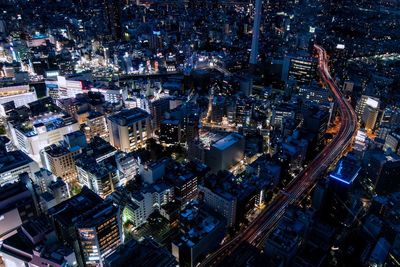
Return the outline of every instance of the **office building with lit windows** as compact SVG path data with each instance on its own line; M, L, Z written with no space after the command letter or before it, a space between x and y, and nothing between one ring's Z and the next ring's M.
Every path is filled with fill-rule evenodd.
M89 112L89 116L87 117L86 124L84 127L84 131L86 138L88 142L93 138L96 136L98 136L107 141L109 140L109 136L108 131L106 119L104 115L98 112Z
M77 175L74 156L78 155L81 151L81 148L77 146L69 148L63 142L59 142L61 143L51 145L45 148L43 154L43 165L55 175L55 176L60 177L67 183L72 183L77 181Z
M19 175L23 173L28 173L31 178L33 178L35 172L39 171L39 165L35 162L28 156L20 150L15 150L17 151L12 151L0 154L0 186L18 181L19 179Z
M150 114L143 110L139 108L135 108L133 109L129 109L123 110L115 114L108 117L108 127L110 135L110 143L116 148L125 152L130 152L142 147L145 145L146 140L150 138L152 133L151 130L151 125Z
M95 158L86 155L82 155L76 159L77 177L80 184L86 186L95 192L104 199L113 192L120 182L120 173L116 166L111 162L112 159L107 160L97 163Z
M103 261L109 255L122 243L122 236L120 218L120 211L118 207L113 205L111 201L105 201L90 189L83 187L81 192L73 197L57 205L49 210L49 215L54 227L58 240L73 249L79 266L104 266Z
M177 120L164 120L161 122L160 129L160 141L166 144L178 144L181 140L181 126L179 121Z
M46 147L50 145L55 144L63 140L64 135L79 130L79 123L70 116L61 112L59 113L49 113L29 118L29 119L24 122L9 122L10 131L14 145L30 156L36 161L40 162L40 152Z
M78 234L78 240L80 247L84 264L84 266L103 266L103 262L106 257L115 251L122 242L122 230L120 220L120 213L119 208L108 201L107 201L86 212L80 217L76 227Z
M303 58L299 57L301 58L296 58L284 59L289 61L288 78L297 81L298 84L309 84L315 79L316 75L317 66L317 62L315 59L309 58Z

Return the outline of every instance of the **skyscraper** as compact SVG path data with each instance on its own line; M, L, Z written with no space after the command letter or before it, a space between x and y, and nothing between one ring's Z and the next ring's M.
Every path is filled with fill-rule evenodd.
M256 0L255 7L255 11L253 29L252 44L251 49L250 62L249 60L250 65L256 65L257 61L258 51L259 40L260 28L261 19L262 5L262 0Z
M122 39L122 30L121 17L121 13L122 5L121 0L104 0L104 4L105 14L106 24L108 29L108 33L112 39L114 39L118 40Z

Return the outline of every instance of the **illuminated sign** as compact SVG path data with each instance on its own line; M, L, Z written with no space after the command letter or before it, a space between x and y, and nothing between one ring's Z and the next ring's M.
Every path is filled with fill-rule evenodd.
M344 49L345 47L345 45L343 44L337 44L336 49Z

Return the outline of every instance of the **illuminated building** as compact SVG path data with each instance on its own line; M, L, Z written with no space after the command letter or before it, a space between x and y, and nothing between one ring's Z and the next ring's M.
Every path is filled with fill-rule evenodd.
M221 96L214 96L213 101L212 99L211 114L211 122L214 123L218 124L222 123L223 116L225 115L225 111L226 107L225 106L226 104L225 97Z
M168 98L164 98L155 101L150 104L150 108L151 114L153 118L153 130L157 130L160 129L161 122L164 118L164 114L170 110L170 103L169 105L170 100Z
M284 104L280 104L280 105L274 108L272 113L271 122L272 125L277 128L283 128L285 120L286 121L293 121L295 118L295 110L291 106Z
M17 151L12 151L0 154L0 161L1 165L0 170L0 186L10 183L15 182L19 179L19 175L23 173L27 173L33 179L35 172L39 171L39 167L37 163L32 160L32 159L20 150L15 150Z
M388 133L385 139L385 144L384 142L383 150L386 151L389 149L391 149L391 151L395 153L400 154L400 133L398 132L393 132L389 134Z
M86 93L90 90L89 89L86 85L87 81L92 81L92 78L91 73L81 73L79 74L60 76L57 77L58 84L59 98L69 98L74 97L78 94Z
M235 116L236 124L239 126L246 126L250 124L253 108L252 104L243 100L241 100L236 103L236 112Z
M306 86L302 85L304 86L300 86L298 95L304 100L302 101L311 101L320 104L326 103L330 94L329 90L322 88L318 86L310 85L312 86Z
M135 193L129 193L130 195L129 201L125 207L123 211L123 222L129 221L136 228L147 222L148 217L155 211L160 210L161 206L170 202L172 199L174 192L174 190L172 186L163 182L148 185L139 192Z
M77 177L80 184L86 186L95 192L104 199L113 192L120 182L120 175L119 171L108 159L98 163L95 158L87 155L80 155L76 160Z
M346 223L348 218L352 218L351 209L356 206L358 200L357 197L353 197L353 192L356 183L359 178L361 169L361 165L358 160L353 155L349 154L347 156L339 160L334 170L329 174L329 178L327 196L327 208L323 211L330 215L332 222L341 223Z
M122 234L119 208L113 205L110 201L106 201L101 198L95 193L86 187L83 187L81 192L77 195L57 205L49 210L49 214L54 226L58 240L67 245L74 250L77 260L79 266L104 266L103 260L106 256L111 254L122 242Z
M340 160L337 165L333 172L329 175L329 179L331 183L338 184L345 187L353 185L353 184L359 173L361 169L361 167L354 158L352 158L348 156Z
M82 258L85 266L103 266L103 262L105 258L117 249L122 242L122 233L119 208L115 206L110 202L103 202L103 203L84 213L76 225L76 229L78 233L78 240L82 254Z
M295 80L299 84L309 84L313 81L315 80L317 67L317 61L313 60L314 59L298 58L292 58L288 59L284 59L290 61L289 65L288 76L291 79Z
M127 99L128 95L127 88L120 88L114 85L105 86L100 84L101 85L95 85L95 87L91 88L90 91L100 93L104 96L105 101L112 103L121 103Z
M262 0L256 0L255 6L254 17L253 32L251 48L251 53L249 63L252 65L256 65L257 61L259 45L260 24L261 22L262 4Z
M98 136L107 141L109 140L109 136L106 119L104 115L98 112L89 112L89 116L88 116L86 121L86 125L84 128L85 135L88 142L93 138L96 136Z
M56 176L61 178L67 183L71 184L77 181L77 173L76 169L74 156L75 156L81 153L81 147L76 146L69 148L62 142L58 144L54 144L44 148L43 156L43 160L42 164Z
M124 152L130 152L142 147L145 145L147 139L151 138L151 127L150 114L143 110L139 108L124 110L112 115L107 118L108 123L108 127L110 135L110 143L116 148Z
M177 162L171 161L166 170L165 178L168 182L174 186L174 198L176 203L182 208L186 206L190 201L197 199L198 193L198 185L203 179L205 175L208 171L208 167L200 162L190 162L184 165Z
M51 114L45 114L34 117L22 123L17 123L9 122L10 129L14 145L32 157L35 161L39 162L40 153L45 147L56 143L62 140L64 135L79 130L79 124L71 117L63 113L55 113Z
M150 36L150 40L149 45L151 50L156 51L163 48L163 38L160 31L153 31L152 35Z
M160 128L160 132L159 136L160 141L166 144L176 144L180 143L181 139L181 126L179 121L177 120L163 120L161 123Z
M37 98L35 90L32 90L29 85L14 85L16 86L11 86L1 87L0 90L0 115L2 116L6 116L6 112L2 104L13 101L16 108L17 107L23 106L29 103L37 100Z
M361 119L364 124L365 122L365 129L370 130L374 130L375 128L375 124L376 124L379 112L379 109L375 108L371 106L367 105L364 109L364 111Z
M378 98L365 95L362 95L357 105L355 110L358 116L361 117L363 116L366 107L369 106L375 109L379 108L380 102L380 101Z

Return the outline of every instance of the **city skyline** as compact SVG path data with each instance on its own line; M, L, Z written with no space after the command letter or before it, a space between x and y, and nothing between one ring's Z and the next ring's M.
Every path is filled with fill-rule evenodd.
M140 266L152 267L237 266L310 266L400 266L400 231L398 225L400 206L400 30L400 1L249 0L5 0L0 3L0 267L31 266L89 267Z

